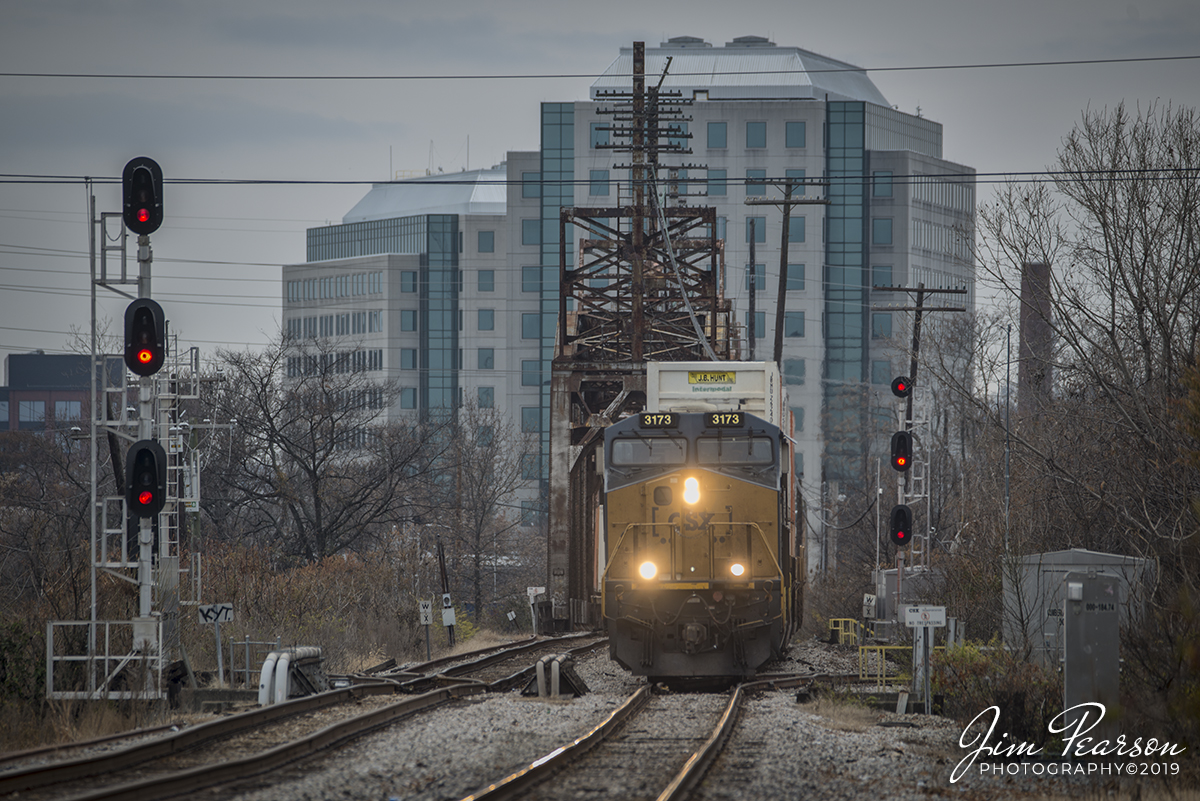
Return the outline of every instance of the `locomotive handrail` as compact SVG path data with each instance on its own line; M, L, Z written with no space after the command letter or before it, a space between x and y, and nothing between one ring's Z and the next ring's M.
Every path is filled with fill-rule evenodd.
M749 526L757 533L759 538L762 542L763 549L770 559L771 563L776 571L782 579L784 574L782 569L772 550L771 545L767 539L762 529L757 523L750 521L741 522L735 521L710 521L708 524L710 530L719 525L731 527L736 526ZM710 562L713 558L713 549L710 548ZM710 573L713 572L710 566Z
M653 528L661 526L669 526L673 528L678 528L677 524L664 522L657 522L653 523L629 523L622 532L612 550L613 554L619 550L626 537L633 528ZM609 572L613 563L610 559L606 565L601 578L601 582L607 581Z
M708 528L710 539L714 536L713 528L718 525L731 527L736 526L748 526L757 534L774 570L782 582L784 574L761 527L753 521L709 521ZM613 554L617 552L630 532L636 528L653 528L667 526L673 529L679 529L678 524L665 522L645 523L627 523L612 550ZM709 554L709 580L716 579L715 551L710 541ZM609 579L609 572L615 561L609 560L605 567L601 579L602 583ZM675 556L674 549L670 551L670 576L675 574ZM748 562L753 550L747 556Z

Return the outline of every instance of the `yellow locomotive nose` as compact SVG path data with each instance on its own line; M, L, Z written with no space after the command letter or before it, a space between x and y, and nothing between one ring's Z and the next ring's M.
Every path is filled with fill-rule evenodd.
M698 479L694 477L687 477L684 482L684 488L683 497L685 502L689 504L696 504L700 498L700 493Z

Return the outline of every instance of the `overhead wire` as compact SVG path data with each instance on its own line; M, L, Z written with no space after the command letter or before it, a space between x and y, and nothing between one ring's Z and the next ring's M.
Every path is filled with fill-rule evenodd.
M213 81L236 80L272 81L361 81L540 80L633 78L633 73L509 73L330 75L323 74L137 73L6 71L0 73L1 78L46 78L144 80L209 80ZM1200 60L1200 54L1182 55L1024 61L866 67L849 65L838 67L819 67L798 69L683 72L671 73L674 78L724 76L867 73L1021 68L1167 62Z

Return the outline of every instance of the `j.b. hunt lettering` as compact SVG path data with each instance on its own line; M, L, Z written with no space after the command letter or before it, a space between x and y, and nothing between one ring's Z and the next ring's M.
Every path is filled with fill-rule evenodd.
M1100 723L1106 712L1105 705L1095 702L1085 702L1065 710L1050 721L1048 728L1049 733L1063 735L1064 748L1060 756L1065 759L1108 757L1119 757L1127 759L1151 759L1181 754L1186 748L1152 737L1129 740L1123 733L1111 740L1085 736ZM1006 742L1007 732L996 736L996 729L1000 714L999 706L991 706L980 713L967 725L959 739L959 747L972 748L955 767L950 776L951 783L958 781L978 760L987 764L992 757L1006 759L1041 755L1043 749L1028 742ZM991 765L980 765L982 770Z

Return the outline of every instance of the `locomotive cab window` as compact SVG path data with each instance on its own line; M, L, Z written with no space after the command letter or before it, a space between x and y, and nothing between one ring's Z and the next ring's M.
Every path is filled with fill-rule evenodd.
M700 464L715 465L769 465L774 463L773 442L769 437L736 435L735 436L703 437L697 440L697 459Z
M640 437L638 438L619 438L612 442L611 451L611 461L614 466L629 467L660 465L681 465L686 462L686 439L670 437Z

